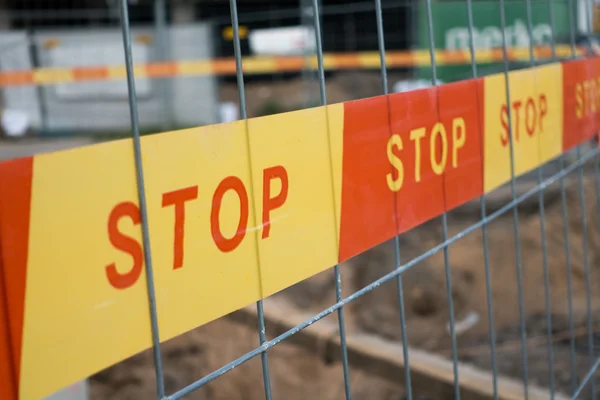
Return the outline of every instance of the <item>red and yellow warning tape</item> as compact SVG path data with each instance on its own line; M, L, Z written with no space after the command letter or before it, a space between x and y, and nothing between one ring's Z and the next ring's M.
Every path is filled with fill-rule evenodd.
M393 94L237 122L164 133L141 138L159 327L164 341L284 289L500 186L511 178L508 119L511 112L516 174L523 174L593 136L600 127L600 58L590 58L510 72L511 104L506 104L503 74L404 93ZM39 399L151 346L133 146L129 139L0 163L0 399Z
M30 70L0 71L0 87L6 87L28 85L48 85L92 81L118 80L126 78L125 66L99 66L97 67L45 68ZM135 76L141 78L159 78L185 76L232 75L237 71L234 58L223 59L157 62L135 65ZM316 68L317 62L315 57L306 58L299 56L293 57L248 57L243 60L244 74L255 74L295 72L307 67ZM327 70L360 69L380 69L380 60L378 51L346 54L324 54L324 65ZM429 50L417 50L413 51L391 51L386 53L387 67L404 67L427 66L431 64ZM437 65L458 65L471 63L470 51L435 51ZM477 50L476 61L482 63L502 62L504 56L502 49ZM514 48L508 50L508 59L512 61L529 61L529 48ZM534 49L536 59L549 59L553 56L549 46ZM568 46L556 46L556 55L560 58L572 57L572 49ZM577 55L583 55L585 51L577 48Z

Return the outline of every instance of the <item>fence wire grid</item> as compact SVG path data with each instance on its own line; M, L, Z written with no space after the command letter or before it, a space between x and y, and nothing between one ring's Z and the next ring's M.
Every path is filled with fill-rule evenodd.
M256 303L258 347L174 392L167 394L156 303L145 189L139 108L132 50L132 23L127 0L115 0L109 9L96 11L96 20L120 25L125 58L130 124L134 148L148 295L150 310L157 400L182 399L254 358L261 358L264 399L286 398L286 394L272 390L269 350L332 314L337 314L338 336L343 379L343 398L353 399L352 363L349 359L345 310L347 306L386 283L395 284L402 353L403 376L398 376L397 381L403 388L405 400L419 399L419 389L413 387L411 371L411 353L408 336L409 324L405 300L407 286L403 280L405 274L433 256L442 257L449 340L446 353L453 366L452 398L460 400L463 388L459 358L458 331L453 280L452 246L474 232L480 232L484 274L487 342L477 347L488 353L491 378L491 398L503 398L498 383L502 376L497 355L508 347L518 350L521 397L528 400L532 384L530 352L532 341L545 343L548 398L595 399L597 395L599 358L597 354L597 326L593 292L597 279L591 275L597 261L592 255L594 239L589 237L590 225L600 226L600 148L586 144L578 145L573 154L566 153L524 177L516 177L512 133L509 137L512 180L506 188L510 194L507 201L490 212L485 194L479 200L478 221L452 230L449 225L456 218L445 212L435 224L441 223L441 241L415 257L408 259L400 235L393 240L394 269L349 294L342 292L343 268L334 265L335 303L275 337L268 338L265 313L262 300ZM505 77L506 104L512 104L507 74L516 66L509 61L510 48L506 13L517 3L524 3L527 36L534 38L534 16L532 4L544 5L551 31L548 44L553 56L547 60L536 59L533 40L528 40L528 58L520 67L528 67L559 60L556 50L558 45L568 45L575 60L582 36L588 39L584 45L593 53L593 0L580 1L585 7L583 13L576 14L575 0L566 0L567 36L558 37L554 22L565 15L555 15L555 0L494 0L499 6L498 22L501 29L502 71ZM399 30L390 34L385 27L409 23L403 20L386 23L386 10L406 3L376 0L357 3L322 6L319 0L302 2L310 11L308 21L314 30L317 67L305 80L315 80L318 85L318 105L329 105L323 39L324 13L341 14L352 10L370 14L376 26L376 40L380 63L379 76L381 95L393 92L389 77L386 44L403 42L409 49L411 39L388 36L401 34ZM490 258L489 224L508 216L512 221L513 259L502 268L515 268L516 280L505 284L515 286L518 306L518 330L515 341L499 343L495 318L498 306L493 295L493 267ZM265 4L256 4L254 12L240 17L237 0L229 0L230 19L213 17L213 23L230 24L240 120L249 119L240 21L285 18L299 11L267 9ZM544 279L536 284L543 292L544 311L542 316L544 332L534 336L529 335L524 268L540 268ZM466 10L470 74L461 79L481 77L489 72L476 61L477 48L473 7L477 0L464 0ZM432 87L440 83L434 40L436 29L432 9L438 2L423 0L430 65L429 76ZM522 249L523 205L529 209L532 202L539 222L540 249ZM30 21L43 20L50 15L53 20L87 17L91 11L66 10L59 11L11 10L24 27ZM565 279L566 293L558 293L567 300L566 329L553 328L556 305L551 280ZM558 188L553 196L560 205L560 226L548 226L546 216L547 192L553 188ZM578 198L579 209L574 212L580 219L582 239L573 241L569 227L574 219L568 203L570 187ZM549 266L549 247L561 248L564 275L551 277ZM573 288L571 262L574 256L582 256L584 287ZM158 32L166 26L165 0L155 0L153 15ZM567 344L567 363L556 364L556 345L559 341ZM525 251L539 251L541 265L524 265L523 258ZM576 25L583 14L588 33L578 33ZM560 241L548 241L549 229L559 231ZM585 197L587 182L593 182L594 198ZM339 46L356 51L357 38ZM573 301L576 290L584 290L583 303ZM567 388L557 384L557 376L566 374ZM587 202L596 202L597 206L591 216ZM508 107L508 125L512 132L511 107ZM585 318L581 325L576 314L578 309ZM581 362L586 364L585 374L581 374ZM527 190L521 190L520 182L526 182ZM466 349L466 353L477 350L475 346ZM573 243L580 243L582 248L574 248ZM168 109L168 101L161 104ZM226 55L222 49L218 55Z

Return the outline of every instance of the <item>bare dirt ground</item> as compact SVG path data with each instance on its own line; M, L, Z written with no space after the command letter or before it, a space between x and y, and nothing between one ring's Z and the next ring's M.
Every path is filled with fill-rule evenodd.
M214 371L223 365L257 346L257 331L222 318L168 342L163 348L163 357L166 367L166 391L171 393ZM308 354L301 349L287 345L279 345L268 352L273 398L298 400L309 399L340 399L344 397L343 371L340 364L327 364L315 354ZM152 358L150 352L145 352L93 377L91 383L92 399L155 399L156 395ZM208 400L258 400L264 398L260 357L257 357L191 394L186 398ZM352 377L352 388L355 399L400 400L403 393L402 388L378 377L356 371Z

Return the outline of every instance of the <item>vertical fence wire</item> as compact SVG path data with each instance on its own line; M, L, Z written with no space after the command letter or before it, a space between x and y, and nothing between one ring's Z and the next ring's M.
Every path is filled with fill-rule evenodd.
M317 55L318 69L318 75L320 98L321 107L327 105L326 83L325 78L321 30L319 4L319 0L312 0L312 4ZM344 311L341 306L338 310L338 318L340 342L341 346L344 381L345 396L346 400L351 400L352 397L346 338ZM341 273L339 264L334 265L334 271L336 287L336 302L340 302L343 298L342 293ZM329 133L329 123L327 120L327 129ZM327 116L328 112L325 110Z
M570 252L569 229L569 220L567 210L567 206L565 177L561 177L560 181L561 199L561 210L563 222L563 232L565 251L567 296L569 335L570 360L571 389L574 393L578 384L578 376L576 364L576 355L575 346L573 310L572 289L572 270ZM569 41L571 49L572 59L577 58L575 36L574 0L567 0L568 8L569 34ZM563 153L559 159L560 170L564 170L565 166L565 156Z
M249 141L250 141L247 119L247 114L246 97L243 70L239 29L239 22L237 8L237 0L230 0L230 5L231 21L233 33L234 54L236 67L236 77L237 81L240 116L245 122L246 142L248 150L248 154L250 171L252 166L250 147ZM271 400L272 396L268 364L267 351L261 352L261 357L263 384L266 400ZM266 341L266 331L263 304L262 299L256 303L257 308L258 330L259 342L262 346ZM253 182L250 182L250 196L254 199L253 190ZM256 244L257 256L258 258L258 244ZM252 173L249 178L252 180ZM256 220L253 225L256 226Z
M460 400L460 394L457 344L455 326L454 306L451 273L449 259L449 247L444 245L443 250L445 277L446 289L448 302L449 320L449 324L451 337L452 357L454 380L454 399ZM437 67L435 53L434 33L432 11L432 0L426 0L427 16L427 24L429 39L429 47L432 72L432 86L437 87L438 82L437 77ZM447 212L442 213L442 241L446 243L448 236L448 231ZM439 103L438 105L438 121L439 119Z
M482 227L482 238L485 273L486 298L488 317L488 328L490 344L490 355L492 371L493 399L498 400L498 372L496 356L496 336L493 307L493 296L491 280L491 272L489 256L488 234L487 215L485 197L485 192L480 198L480 217L483 222ZM474 40L474 28L472 6L472 0L466 0L467 10L471 71L473 79L478 77L476 58L476 50ZM479 92L476 90L476 96L479 97ZM484 123L480 120L480 124Z
M583 170L583 164L580 164L577 169L577 173L578 189L580 200L582 231L582 241L584 268L585 282L586 301L588 336L588 349L590 368L592 368L595 362L594 356L593 339L593 328L591 298L591 290L588 241L587 232L587 220L586 203L584 187ZM581 145L578 145L576 151L578 160L582 159ZM593 379L591 382L591 392L594 399L595 397L595 383Z
M139 122L131 46L131 33L128 12L127 0L121 0L120 14L122 34L125 57L131 125L133 139L139 207L139 212L141 220L144 257L148 297L149 302L153 349L153 355L158 399L165 398L164 379L156 303L149 229L144 178L141 142L140 137Z
M512 210L513 214L514 235L515 245L517 277L519 311L521 342L521 353L522 375L524 395L525 400L529 399L528 382L528 367L527 338L523 289L523 284L521 254L519 222L518 209L518 204L515 204ZM505 4L505 0L500 0L499 4L500 10L500 29L502 33L502 43L504 71L505 89L507 111L510 163L511 180L510 181L511 192L513 201L516 199L516 183L513 130L512 123L511 101L509 71L506 27Z
M167 5L165 0L154 0L154 27L158 57L159 61L164 62L170 60L169 47L166 16L166 9ZM170 82L167 78L158 79L159 90L161 94L162 119L161 124L164 130L168 129L170 125L172 113L171 112L171 105L169 101L170 93Z
M409 354L408 349L408 340L406 319L404 303L404 294L403 290L402 275L396 276L397 295L400 315L402 348L404 363L405 382L406 400L412 400L412 393ZM379 56L380 56L381 74L383 91L384 95L389 95L389 90L385 50L385 46L381 0L375 0L377 29ZM401 264L401 256L399 235L396 234L394 238L394 264L397 269ZM398 226L397 193L394 191L394 208L395 226ZM391 131L391 109L388 98L387 100L389 124Z
M597 229L600 229L600 164L599 162L600 158L597 154L593 159L594 181L594 189L596 196L596 213ZM592 46L591 38L593 34L592 25L590 20L592 11L586 13L588 30L590 36L589 41L590 51ZM587 339L591 345L590 357L593 359L595 357L594 350L594 332L591 332L591 339ZM592 385L593 397L595 400L597 392L595 387L596 383L594 379L592 379ZM596 132L595 142L596 146L600 146L600 133ZM588 321L588 332L592 324L592 317L590 314ZM594 103L597 99L598 94L596 92L592 98ZM596 363L593 369L595 371L598 367L598 363ZM589 294L591 303L591 286ZM593 8L593 3L591 3L589 8ZM586 0L585 5L589 4ZM589 309L591 313L591 304ZM587 278L592 279L589 275ZM591 50L590 54L593 54Z
M591 274L589 262L589 254L587 228L587 215L585 194L583 172L583 163L578 167L578 188L580 200L582 227L582 236L585 280L587 320L588 336L588 349L590 370L594 368L595 363L594 350L593 322L591 298ZM593 54L592 43L591 39L593 34L591 17L590 12L585 12L587 28L589 36L588 43L590 54ZM590 391L592 400L596 398L596 387L595 380L591 379ZM576 151L578 160L582 159L582 145L578 144ZM590 8L589 11L593 10L590 3L586 0L584 2L586 9L589 4Z
M544 282L544 294L546 325L548 368L548 374L550 394L550 398L554 400L555 394L554 361L552 334L552 324L549 274L548 265L548 260L544 195L544 189L538 190L538 202L540 222L540 236L542 251L542 263ZM527 29L529 41L529 64L530 68L534 68L536 64L534 52L533 35L533 24L531 0L525 0L526 10ZM549 3L549 14L551 34L550 36L552 56L553 60L556 56L553 37L554 33L553 26L553 14L550 0ZM543 182L543 164L537 168L537 180L538 186ZM537 81L534 76L534 86L537 87ZM538 152L538 155L542 154Z

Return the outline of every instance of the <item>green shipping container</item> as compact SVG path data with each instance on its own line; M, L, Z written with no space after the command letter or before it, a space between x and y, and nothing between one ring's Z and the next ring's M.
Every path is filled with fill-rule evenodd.
M454 50L469 49L469 39L467 6L465 0L453 1L432 1L433 36L435 48L439 50ZM502 48L502 32L500 28L500 6L498 1L476 1L472 1L474 43L476 48ZM507 47L529 47L526 5L524 0L505 0L506 32ZM534 45L551 44L552 32L549 15L548 0L531 0L532 16L532 35ZM554 19L555 39L557 43L568 43L570 36L570 26L567 0L552 0ZM472 74L470 65L455 65L451 66L438 66L437 71L438 79L447 82L470 78ZM421 49L429 49L429 37L427 19L427 10L425 1L420 1L418 6L419 20L417 35L417 46ZM478 64L478 72L480 76L503 71L503 64L488 64ZM417 68L419 78L430 79L432 72L430 67ZM511 68L527 65L527 61L510 64ZM577 15L574 8L573 15Z

